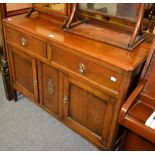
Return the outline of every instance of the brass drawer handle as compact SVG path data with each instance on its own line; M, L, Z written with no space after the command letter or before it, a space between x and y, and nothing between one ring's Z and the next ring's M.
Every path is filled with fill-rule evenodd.
M24 46L28 45L27 44L27 42L26 38L22 37L20 41L21 41L21 45Z
M116 82L117 82L117 78L113 76L111 76L110 79L111 81Z
M79 66L79 71L82 75L86 70L86 68L84 64L82 63L80 63Z

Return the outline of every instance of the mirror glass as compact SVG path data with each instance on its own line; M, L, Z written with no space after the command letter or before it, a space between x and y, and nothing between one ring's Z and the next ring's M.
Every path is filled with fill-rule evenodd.
M90 12L94 12L100 14L106 15L110 17L110 16L114 17L123 18L135 21L136 20L137 10L138 4L134 3L122 3L124 4L118 3L109 3L111 4L105 3L80 3L79 5L79 9L82 10Z
M45 11L49 11L57 13L64 14L66 11L66 4L64 3L35 3L34 6L35 7L44 9Z
M7 11L6 9L7 12L12 11L24 9L33 7L32 6L32 3L6 3L6 7Z

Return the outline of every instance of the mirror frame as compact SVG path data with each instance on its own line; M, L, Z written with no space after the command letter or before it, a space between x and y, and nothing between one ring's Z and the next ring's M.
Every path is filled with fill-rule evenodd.
M69 18L63 26L63 28L65 31L80 35L92 39L103 42L120 47L120 48L124 48L131 51L137 46L144 40L144 36L142 32L142 24L144 9L144 4L142 3L139 4L138 10L136 16L136 21L133 21L135 25L134 26L132 29L132 31L128 30L131 32L127 34L129 36L129 40L126 41L128 42L124 44L117 43L117 41L116 40L111 42L109 40L107 41L103 36L101 40L100 37L101 36L95 38L89 35L91 30L91 28L86 30L89 30L85 33L81 31L83 28L83 26L81 25L88 24L91 26L90 27L92 26L90 22L90 25L89 23L87 20L80 18L80 12L78 8L78 3L74 3L72 6L72 10L71 14ZM124 28L126 27L121 27L121 31L118 31L120 28L118 24L117 29L115 26L115 31L117 31L120 35L123 33L125 33ZM107 25L105 26L109 27L109 31L110 29L111 24L107 22ZM81 26L78 30L74 29L75 26L79 27L80 24ZM104 33L101 34L104 36ZM98 23L100 24L99 21ZM124 20L123 18L122 20ZM128 19L127 21L129 21ZM112 33L112 30L111 31Z

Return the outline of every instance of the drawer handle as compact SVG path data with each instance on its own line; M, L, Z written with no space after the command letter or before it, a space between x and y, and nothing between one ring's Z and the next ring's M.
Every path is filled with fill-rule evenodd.
M117 80L117 78L113 76L111 76L110 79L111 81L116 82Z
M86 70L86 68L84 64L82 63L80 63L79 66L79 71L82 75Z
M23 36L21 39L21 44L22 46L26 46L27 45L27 41Z

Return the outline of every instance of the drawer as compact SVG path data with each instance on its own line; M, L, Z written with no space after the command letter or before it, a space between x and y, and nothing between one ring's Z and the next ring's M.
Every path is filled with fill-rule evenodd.
M121 74L109 69L92 62L86 59L72 53L57 47L53 46L52 49L52 61L75 72L80 74L85 77L96 82L101 85L111 89L114 90L118 91L119 89L120 82L121 78Z
M19 46L31 51L38 55L46 58L47 56L46 47L46 43L41 41L41 40L36 39L30 36L25 34L12 29L7 27L6 30L6 40L9 41L10 41L18 45Z

